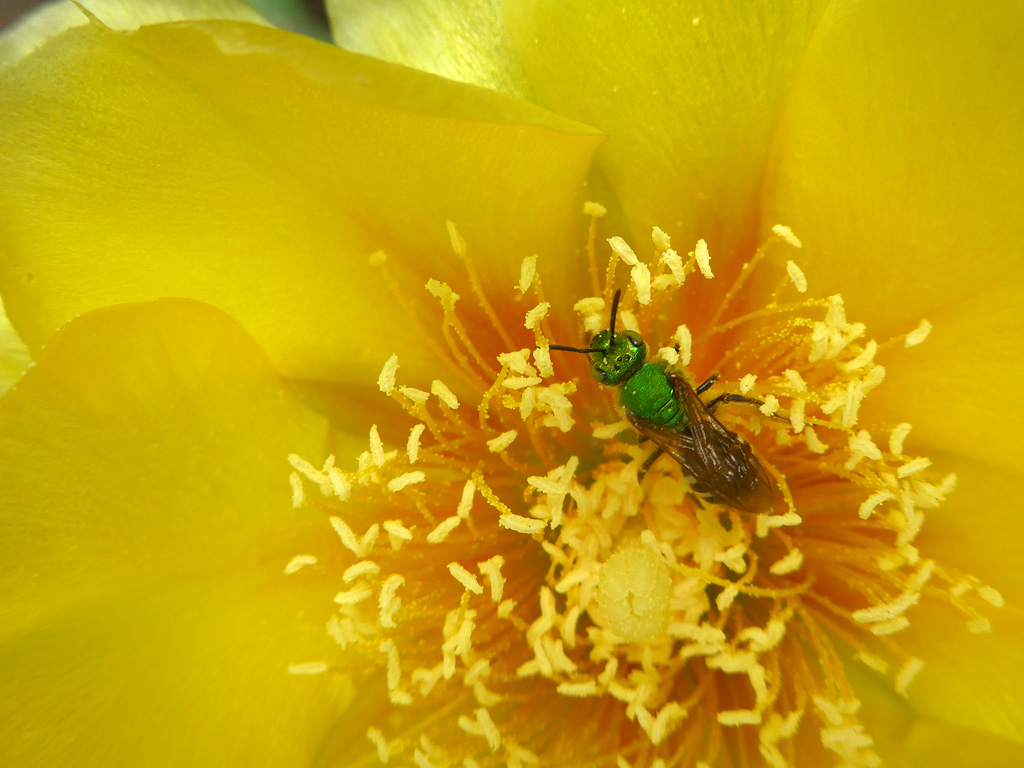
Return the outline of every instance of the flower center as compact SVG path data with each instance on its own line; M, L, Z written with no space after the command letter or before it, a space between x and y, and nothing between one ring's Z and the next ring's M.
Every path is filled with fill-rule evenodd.
M534 256L522 263L519 292L535 302L524 316L534 344L520 349L488 350L460 315L458 293L433 279L425 287L440 305L445 352L466 375L459 394L439 379L422 389L397 384L398 358L386 361L377 384L400 408L409 430L404 448L386 446L374 426L355 470L343 471L330 456L321 469L293 455L294 504L306 504L305 479L320 489L344 554L329 632L341 649L336 660L295 665L296 674L339 670L354 677L369 717L343 763L401 760L422 766L714 764L722 759L786 766L799 728L817 728L822 744L852 765L877 765L846 670L849 664L865 664L903 693L924 663L902 650L897 638L918 602L947 603L964 612L971 631L987 631L989 622L964 599L969 591L998 606L996 591L920 555L914 544L928 509L938 506L955 485L955 475L936 476L929 460L904 453L910 424L862 424L861 403L885 379L878 353L923 342L929 325L881 343L867 338L864 324L848 322L841 297L806 299L807 279L792 260L763 305L749 308L749 278L763 286L769 250L801 247L789 229L779 226L720 295L719 307L707 318L680 318L678 294L689 279L716 285L703 240L683 259L656 228L650 260L642 261L621 238L610 239L612 257L599 275L593 238L602 209L589 203L591 277L599 295L575 301L579 339L555 339ZM591 338L605 330L635 332L648 343L652 380L669 382L660 399L634 381L637 397L590 380ZM486 338L511 338L469 267L476 316L494 327ZM611 293L619 263L631 269L612 329ZM747 509L748 487L764 486L767 504ZM719 375L705 387L686 377L689 369ZM453 250L469 264L465 244L451 224ZM586 357L552 350L552 342L576 344ZM285 570L292 574L316 559L299 554Z

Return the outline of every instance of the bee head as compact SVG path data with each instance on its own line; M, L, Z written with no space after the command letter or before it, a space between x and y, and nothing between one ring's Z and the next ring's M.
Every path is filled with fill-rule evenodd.
M591 375L600 383L607 385L617 385L629 379L644 362L646 355L646 345L641 336L636 332L625 330L614 333L609 329L596 334L590 345L591 355Z

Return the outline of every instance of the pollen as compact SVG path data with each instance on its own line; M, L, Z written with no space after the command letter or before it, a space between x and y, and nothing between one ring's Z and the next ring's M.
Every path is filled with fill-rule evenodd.
M598 235L606 209L588 202L587 262L592 296L558 296L544 290L540 255L527 256L504 288L481 280L472 261L473 244L447 223L452 263L465 266L464 278L430 279L417 296L397 296L430 343L446 381L404 374L395 355L381 357L373 425L364 424L358 456L288 456L291 504L324 520L322 549L304 545L283 567L283 579L329 581L324 632L338 652L315 661L299 658L284 671L311 685L336 685L339 673L365 687L365 737L331 746L346 764L502 766L579 765L660 768L676 765L790 768L807 742L832 752L837 765L877 766L880 757L849 679L850 665L864 666L904 697L930 668L901 643L908 628L928 610L960 614L965 635L992 630L988 613L1004 604L999 590L932 558L921 535L929 515L956 491L956 475L920 453L909 424L870 406L874 390L886 386L885 365L902 363L931 332L927 321L893 338L873 338L868 324L849 316L843 297L814 295L813 272L800 258L801 241L789 227L774 225L763 243L737 263L724 259L715 277L705 240L681 258L668 231L655 227L646 245ZM677 426L655 429L652 412L626 411L615 387L602 386L591 374L594 336L609 329L614 298L616 331L638 332L665 377Z

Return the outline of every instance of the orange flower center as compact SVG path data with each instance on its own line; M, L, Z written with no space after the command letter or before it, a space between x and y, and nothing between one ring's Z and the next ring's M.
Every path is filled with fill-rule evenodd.
M904 453L910 424L862 424L861 403L885 378L878 354L924 341L929 325L881 343L867 338L864 324L848 322L841 297L806 299L807 280L793 260L763 303L751 308L749 277L773 269L765 255L801 246L788 228L778 226L725 290L718 289L704 241L683 259L656 228L651 256L643 261L620 238L611 238L611 261L599 275L593 237L601 206L587 204L592 220L589 252L595 295L575 301L579 339L554 338L534 256L522 264L519 291L533 302L524 319L536 342L531 348L494 350L484 346L510 336L469 270L474 316L490 326L485 336L460 318L459 294L433 279L426 289L440 303L445 354L467 375L459 394L439 379L426 390L397 384L398 358L388 359L377 382L409 425L406 445L387 447L374 427L355 471L343 472L330 456L321 469L293 455L295 504L307 504L306 481L319 488L345 557L328 631L340 646L338 659L295 665L293 673L342 671L358 680L365 738L347 746L344 765L400 760L421 765L711 765L727 754L732 764L789 765L799 729L817 728L820 743L852 765L878 764L845 669L864 663L904 692L924 664L901 649L898 638L920 602L950 604L963 611L973 632L990 626L967 600L968 592L999 606L999 593L922 555L914 545L927 509L937 507L955 486L955 475L936 476L929 460ZM710 500L670 454L648 463L657 445L638 439L635 415L622 410L616 391L589 379L587 357L549 350L551 342L588 347L590 338L607 327L617 264L631 268L615 328L638 332L670 370L715 372L721 376L688 411L691 425L675 428L686 451L711 451L709 462L733 440L745 441L774 491L772 508L752 513ZM681 317L679 291L696 279L721 298L708 318ZM722 428L716 441L703 443L692 422L710 418ZM449 224L454 250L468 263L465 244ZM299 554L285 571L293 573L315 559Z

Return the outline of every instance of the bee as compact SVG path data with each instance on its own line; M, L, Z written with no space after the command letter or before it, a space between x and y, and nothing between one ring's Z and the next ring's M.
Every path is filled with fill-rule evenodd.
M773 505L772 487L766 472L745 439L722 424L714 415L717 408L728 403L764 404L759 400L729 393L719 395L706 403L699 397L717 381L717 373L694 389L681 372L664 361L646 362L647 347L641 335L630 330L614 331L621 290L614 294L608 330L598 332L587 349L551 344L549 349L589 354L592 377L602 385L618 387L621 404L629 421L643 440L651 440L657 448L647 458L637 475L640 481L662 453L668 453L680 466L693 494L703 500L751 513L764 512Z

